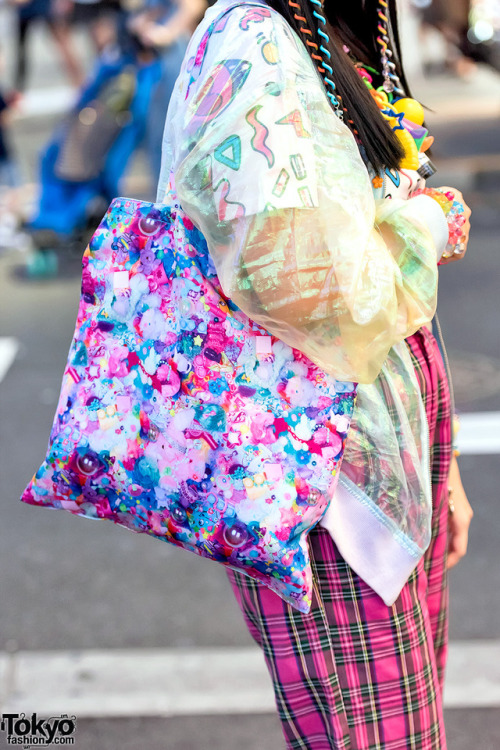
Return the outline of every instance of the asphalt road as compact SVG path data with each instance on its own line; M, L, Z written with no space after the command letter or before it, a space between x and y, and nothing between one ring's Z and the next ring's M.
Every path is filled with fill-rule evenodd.
M63 649L163 647L246 647L252 644L234 602L223 570L180 550L142 538L121 528L21 505L17 498L42 460L56 404L60 380L74 327L79 287L79 257L61 257L62 276L46 282L27 282L22 275L23 258L17 250L0 253L0 336L15 337L20 350L0 385L0 454L2 522L0 526L0 651ZM464 412L500 411L499 241L500 223L498 173L482 168L459 176L470 189L466 197L474 211L473 229L467 259L441 270L439 315L450 355L458 409ZM500 639L500 602L498 591L500 553L498 544L500 468L499 455L464 455L461 460L464 483L475 510L468 557L451 573L451 639ZM216 747L220 750L275 750L282 746L280 729L274 715L227 715L199 717L193 705L192 716L169 718L84 719L78 722L77 750L192 750ZM434 132L440 145L435 157L443 162L443 175L453 170L454 160L500 153L497 117L442 122L436 119ZM497 750L500 745L499 707L447 710L449 750ZM23 119L16 124L15 140L33 180L35 154L47 137L55 120L54 116ZM128 182L131 192L142 182L139 161ZM446 99L448 88L445 79L433 88Z

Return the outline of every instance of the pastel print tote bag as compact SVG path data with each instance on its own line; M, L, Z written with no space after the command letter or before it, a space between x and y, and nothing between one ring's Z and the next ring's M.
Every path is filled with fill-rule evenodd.
M21 497L27 504L62 509L87 518L108 519L133 531L145 533L218 562L259 580L300 611L309 612L312 595L312 578L306 534L320 520L334 492L355 396L355 385L334 380L299 351L287 345L253 322L224 295L203 237L180 207L117 198L113 201L84 253L81 294L78 316L45 460ZM200 58L210 35L210 28L202 40Z
M187 217L165 206L115 198L84 253L80 307L45 460L22 496L24 503L62 509L81 516L106 519L210 558L258 579L299 610L308 612L311 601L311 574L306 535L322 516L333 493L353 406L354 387L335 381L302 355L254 324L222 294L203 238Z

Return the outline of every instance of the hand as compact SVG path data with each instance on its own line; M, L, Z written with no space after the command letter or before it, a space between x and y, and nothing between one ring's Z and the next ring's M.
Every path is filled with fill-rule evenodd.
M467 499L466 494L461 481L459 468L456 458L453 457L450 468L449 483L449 487L451 490L450 498L454 507L454 511L449 513L449 527L448 560L447 565L448 569L453 568L467 552L469 527L473 516L473 511Z
M168 23L167 24L163 24L152 22L146 22L139 28L135 30L143 44L150 47L159 48L163 48L167 47L175 41L175 37Z
M467 251L470 229L470 222L471 210L465 202L461 192L451 187L440 187L439 190L443 192L451 192L453 195L455 200L461 203L464 207L464 213L466 220L465 224L463 226L463 233L461 239L460 246L464 249L460 252L453 252L448 258L444 254L440 260L440 265L444 265L462 259Z
M52 15L59 20L69 20L72 13L74 9L74 4L73 0L53 0L51 8Z

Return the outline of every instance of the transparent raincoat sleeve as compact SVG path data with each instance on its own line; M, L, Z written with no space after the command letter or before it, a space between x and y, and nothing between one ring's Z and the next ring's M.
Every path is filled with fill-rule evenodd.
M320 79L302 45L273 20L259 25L258 32L271 39L275 51L269 64L254 36L244 45L238 33L224 35L224 61L213 53L189 105L183 131L182 157L175 170L175 186L183 209L205 235L224 293L253 319L339 379L368 383L375 379L391 347L432 319L436 303L437 282L436 247L427 225L408 215L406 201L375 202L370 181L351 132L332 112ZM231 90L226 82L232 75Z

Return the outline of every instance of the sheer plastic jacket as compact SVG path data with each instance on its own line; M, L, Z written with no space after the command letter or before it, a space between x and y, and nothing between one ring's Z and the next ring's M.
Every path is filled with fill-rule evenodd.
M409 200L375 200L369 176L351 132L334 114L319 76L305 48L281 16L264 4L235 7L220 19L222 11L238 4L220 0L207 11L190 44L167 115L158 200L178 203L205 236L224 293L250 317L341 380L375 384L359 399L358 440L352 442L357 468L351 477L367 507L374 512L375 523L387 522L394 538L401 534L416 551L410 567L415 565L429 541L430 488L420 460L427 454L425 420L415 378L404 346L393 352L382 376L381 369L392 347L432 319L436 304L437 282L436 243L425 219ZM390 493L384 492L383 508L377 506L383 476L370 475L371 456L377 434L381 439L381 472L390 473ZM382 377L388 378L399 407L385 400ZM377 422L391 426L390 434L374 430L370 440L362 439ZM407 481L408 457L412 458L411 480ZM409 425L408 413L417 419Z
M195 62L186 58L168 115L163 165L173 168L179 202L205 235L224 291L249 316L289 344L305 352L314 361L343 381L373 382L392 345L408 336L433 317L436 301L437 277L435 244L425 222L419 222L412 211L406 217L407 203L399 200L375 202L368 174L350 130L336 117L326 97L324 87L304 47L281 17L263 5L262 9L242 6L227 14L212 33L198 78L188 72Z

